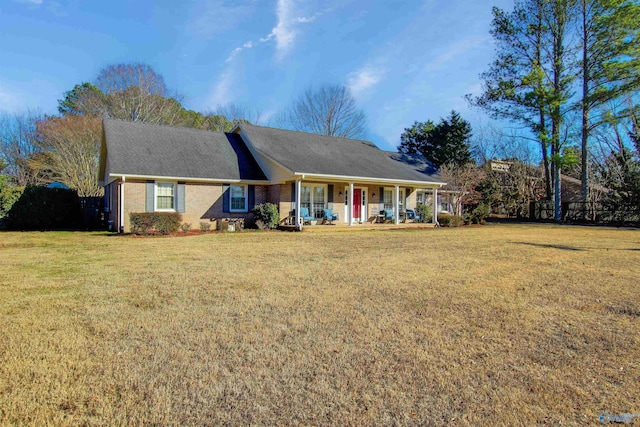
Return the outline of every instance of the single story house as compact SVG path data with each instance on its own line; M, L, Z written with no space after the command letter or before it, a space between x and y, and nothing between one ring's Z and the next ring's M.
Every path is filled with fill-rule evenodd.
M136 212L180 212L185 223L197 224L203 221L214 221L225 218L242 218L249 215L254 205L269 202L278 205L282 223L303 227L303 220L295 213L306 207L311 216L320 219L324 208L332 209L338 216L338 222L353 225L375 220L383 209L392 209L394 223L400 223L402 212L418 203L417 195L428 192L434 207L438 207L438 189L445 184L437 176L433 167L410 156L382 150L369 141L324 136L258 126L242 123L228 133L104 119L99 175L105 190L105 209L113 229L122 232L130 231L129 214Z

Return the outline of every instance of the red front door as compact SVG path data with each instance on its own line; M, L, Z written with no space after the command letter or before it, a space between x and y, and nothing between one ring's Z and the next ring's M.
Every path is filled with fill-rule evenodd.
M361 218L362 196L362 190L360 189L354 189L353 194L354 194L353 209L353 218L359 219Z

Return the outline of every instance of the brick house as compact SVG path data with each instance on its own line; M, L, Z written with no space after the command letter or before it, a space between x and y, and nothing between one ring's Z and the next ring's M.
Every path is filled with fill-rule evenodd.
M401 222L405 211L418 203L418 194L430 193L429 201L438 207L438 189L444 185L437 177L435 169L422 159L382 150L368 141L341 138L242 124L227 133L104 119L99 175L105 188L105 207L112 229L122 232L130 231L129 214L134 212L173 211L181 212L183 222L195 224L204 221L216 221L223 218L243 218L249 215L254 205L270 201L278 206L282 223L303 227L301 219L292 213L304 208L316 219L321 220L323 209L330 208L340 217L337 222L352 225L376 220L382 210L392 210L392 223Z

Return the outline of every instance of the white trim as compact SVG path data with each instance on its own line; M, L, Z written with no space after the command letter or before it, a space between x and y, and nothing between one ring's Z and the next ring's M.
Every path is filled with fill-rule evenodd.
M118 226L119 230L120 233L124 233L125 228L124 223L124 217L125 219L124 210L124 201L125 197L124 185L126 180L125 176L121 176L122 179L119 186L120 199L119 202L119 222Z
M353 200L354 203L351 204L351 210L349 210L349 204L348 200L349 190L349 186L344 186L344 191L345 199L341 202L344 207L343 213L345 218L344 222L349 222L349 214L351 211L351 221L353 224L358 223L364 223L368 221L369 215L369 204L368 200L370 196L368 193L371 189L369 187L365 187L359 186L354 184L353 189L353 193L355 196L355 190L361 190L361 196L360 203L361 208L360 217L358 218L353 217L353 208L355 207L355 200ZM347 202L345 205L345 201Z
M410 186L418 186L423 185L428 187L432 186L441 187L447 183L424 181L401 180L381 178L333 175L319 174L310 174L298 172L294 172L294 176L300 176L307 180L325 180L343 182L345 181L349 182L353 182L382 183Z
M354 184L353 182L349 182L348 197L348 204L347 202L348 210L348 222L349 226L353 226L353 202Z
M126 177L130 179L151 180L170 181L215 183L241 183L247 185L269 185L271 181L259 180L245 180L223 179L213 179L203 178L183 177L160 176L150 175L136 175L110 174L109 177L121 178Z
M432 216L433 220L433 224L438 224L438 189L434 189L433 192L433 211Z
M313 211L313 207L314 203L318 203L314 199L314 188L323 188L323 198L322 202L325 207L325 210L328 205L328 185L323 183L317 183L307 182L306 185L301 184L301 193L303 188L305 187L309 188L310 199L311 209L309 210L309 214L315 216L315 212ZM302 199L301 202L302 204Z
M300 230L302 230L303 222L301 219L300 213L301 203L300 199L301 193L301 180L296 180L295 183L295 223L296 227Z
M394 222L397 226L400 222L399 201L399 194L400 188L397 184L394 189Z
M248 212L248 185L240 184L229 184L229 213L244 213ZM243 209L234 209L232 206L232 187L243 187L244 197L244 205Z
M154 212L177 212L177 203L176 192L177 182L169 181L154 181L154 195L153 193L154 200ZM158 189L159 184L172 184L172 196L173 200L172 204L173 208L165 208L161 209L157 207Z

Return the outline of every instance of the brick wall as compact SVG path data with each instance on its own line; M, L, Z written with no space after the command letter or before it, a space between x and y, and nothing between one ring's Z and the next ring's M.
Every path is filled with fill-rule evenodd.
M190 183L185 183L185 212L181 213L183 223L190 223L193 229L198 229L200 222L210 222L213 230L216 226L215 220L219 218L246 218L250 213L223 213L222 184ZM125 209L124 228L126 232L130 232L130 224L129 217L130 213L146 211L146 181L125 181ZM109 218L114 221L115 226L119 227L118 218L119 209L117 204L118 196L117 182L110 185L114 191L112 212ZM265 203L268 199L268 187L255 185L255 204Z

